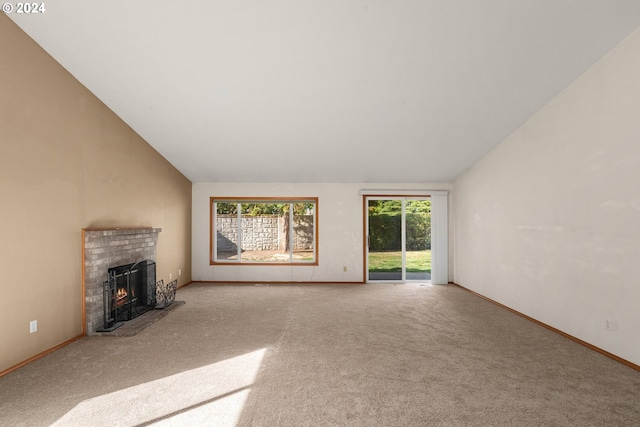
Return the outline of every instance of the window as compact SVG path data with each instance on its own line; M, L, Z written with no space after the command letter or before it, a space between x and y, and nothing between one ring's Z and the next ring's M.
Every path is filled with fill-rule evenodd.
M210 259L212 264L294 265L318 265L317 246L317 224L318 198L243 198L211 197L211 254Z

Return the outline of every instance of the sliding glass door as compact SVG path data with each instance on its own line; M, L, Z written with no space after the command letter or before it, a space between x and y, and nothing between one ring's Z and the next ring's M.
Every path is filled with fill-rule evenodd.
M431 201L429 197L367 197L366 201L367 213L367 282L384 282L431 281Z
M405 228L406 280L427 281L431 279L431 199L405 199Z

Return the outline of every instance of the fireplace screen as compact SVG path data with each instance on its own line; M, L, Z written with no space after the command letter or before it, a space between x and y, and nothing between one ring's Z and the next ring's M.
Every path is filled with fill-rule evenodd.
M122 325L122 321L131 320L156 306L156 267L155 262L148 260L114 267L108 269L108 279L104 284L104 328L98 331L111 331Z

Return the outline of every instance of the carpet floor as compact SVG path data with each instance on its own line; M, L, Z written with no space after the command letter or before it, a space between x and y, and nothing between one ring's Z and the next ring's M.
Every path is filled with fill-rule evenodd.
M0 378L0 426L254 426L640 426L640 373L454 286L419 286L415 284L248 286L193 284L178 290L177 298L185 304L131 337L88 336Z

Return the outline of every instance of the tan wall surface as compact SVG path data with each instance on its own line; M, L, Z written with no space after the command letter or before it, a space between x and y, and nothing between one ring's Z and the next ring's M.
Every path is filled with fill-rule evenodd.
M168 281L170 273L182 285L191 281L191 183L4 15L0 14L0 239L0 372L7 369L80 334L82 330L81 313L81 229L88 227L148 226L161 228L157 254L157 277ZM30 335L28 323L32 320L38 320L38 331Z
M640 164L640 29L636 31L597 63L454 183L454 280L460 284L569 334L636 364L640 364L640 308Z

